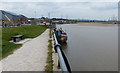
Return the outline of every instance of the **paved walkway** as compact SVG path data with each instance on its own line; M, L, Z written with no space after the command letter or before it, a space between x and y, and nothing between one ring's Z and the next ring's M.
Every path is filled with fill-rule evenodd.
M44 71L44 68L46 64L47 57L48 47L49 34L49 30L48 28L45 32L36 38L32 39L32 40L25 43L25 45L24 43L22 47L14 52L15 53L11 55L1 61L3 65L2 64L3 68L2 70L5 71Z

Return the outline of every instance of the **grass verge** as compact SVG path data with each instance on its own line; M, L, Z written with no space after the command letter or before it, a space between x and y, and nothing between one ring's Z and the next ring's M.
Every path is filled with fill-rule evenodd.
M51 37L52 39L51 28L50 30L50 35L49 33L50 39L48 42L49 43L48 46L48 51L47 64L45 67L45 71L50 73L51 72L53 71L53 64L54 66L52 56L53 52L52 47L53 49L52 42Z
M8 27L2 28L2 53L1 51L2 55L2 58L4 58L8 56L8 55L14 53L12 52L23 45L21 44L16 44L9 42L11 39L11 37L16 35L21 34L25 36L22 38L34 38L38 36L43 33L46 29L47 28L39 25L25 25L27 26L17 27Z

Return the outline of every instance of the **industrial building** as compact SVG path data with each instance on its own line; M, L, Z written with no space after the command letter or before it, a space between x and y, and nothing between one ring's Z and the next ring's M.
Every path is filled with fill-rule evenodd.
M5 26L3 27L8 26L16 26L26 23L28 23L28 18L23 15L18 15L14 13L2 10L0 10L0 21L1 21L0 25Z

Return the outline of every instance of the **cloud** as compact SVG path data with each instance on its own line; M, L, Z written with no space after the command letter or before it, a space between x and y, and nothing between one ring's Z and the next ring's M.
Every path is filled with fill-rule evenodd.
M48 13L50 13L50 16L53 17L62 17L67 18L65 17L73 18L77 18L92 19L107 19L113 16L113 15L117 16L118 15L117 10L118 10L117 7L117 2L3 2L1 3L0 4L0 11L1 9L3 10L10 11L18 14L22 14L27 16L30 17L35 17L48 16Z
M92 3L90 7L93 9L100 10L107 10L118 9L118 3L116 2L94 2L96 3Z
M120 0L1 0L1 2L118 2Z

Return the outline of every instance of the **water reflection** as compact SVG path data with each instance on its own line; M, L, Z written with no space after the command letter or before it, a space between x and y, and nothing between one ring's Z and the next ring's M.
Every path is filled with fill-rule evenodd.
M67 49L68 45L67 46L67 42L65 43L60 44L62 45L63 50Z

